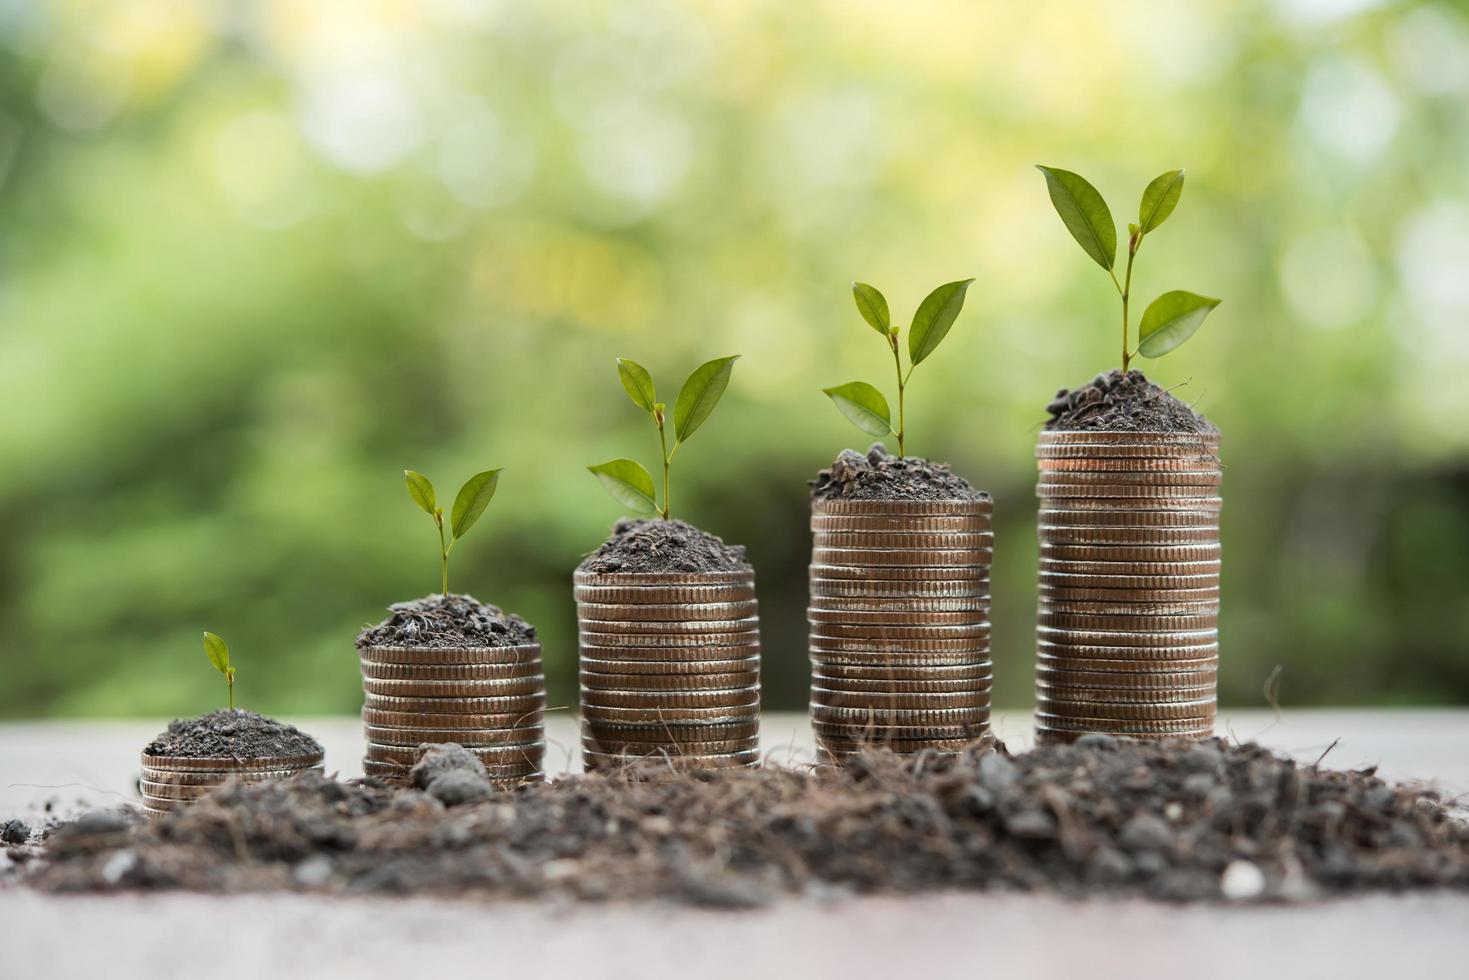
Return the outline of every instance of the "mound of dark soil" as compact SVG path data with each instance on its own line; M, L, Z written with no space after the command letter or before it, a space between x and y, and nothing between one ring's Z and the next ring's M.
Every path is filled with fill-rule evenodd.
M865 456L849 449L841 452L830 467L819 472L811 486L813 499L924 500L968 500L985 498L989 494L973 489L967 481L952 472L947 464L935 463L919 457L899 457L888 453L883 443L874 443Z
M518 616L504 613L499 607L483 603L469 595L452 594L431 596L390 606L391 617L363 631L357 638L357 646L397 646L427 648L469 648L513 646L536 641L536 629Z
M176 720L142 751L145 755L193 758L255 758L304 756L322 752L322 746L313 738L294 727L243 709L217 711L194 719Z
M286 782L232 785L143 826L92 834L66 828L52 836L29 881L56 891L303 888L335 892L435 893L501 896L565 895L583 899L664 898L727 906L748 905L803 891L909 892L956 887L1048 890L1074 895L1121 893L1173 900L1300 898L1370 889L1469 888L1469 829L1432 795L1386 785L1371 774L1299 766L1255 746L1212 742L1135 742L1088 735L1073 746L1046 746L1016 758L976 751L949 758L867 753L846 769L789 770L777 768L635 777L623 772L572 777L447 808L429 794L366 781L347 785L311 773Z
M611 537L580 564L579 571L599 573L620 572L688 572L741 571L749 569L744 547L727 545L719 538L681 520L641 519L622 519L614 526Z
M1061 389L1047 407L1050 418L1045 425L1046 430L1067 431L1151 431L1213 433L1218 431L1209 421L1171 394L1148 380L1142 372L1134 370L1125 374L1117 369L1098 375L1089 383L1071 390Z

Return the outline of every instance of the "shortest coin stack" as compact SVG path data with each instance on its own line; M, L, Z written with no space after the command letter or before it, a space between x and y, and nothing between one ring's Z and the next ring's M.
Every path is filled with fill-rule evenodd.
M753 571L662 573L574 573L579 629L583 760L586 770L613 768L641 759L661 767L704 769L746 766L759 762L759 635Z
M307 771L322 772L323 753L317 752L311 755L258 758L207 758L141 755L142 774L138 787L146 815L156 816L185 805L230 781L255 782L288 778Z
M436 648L364 645L359 652L365 699L362 715L367 744L364 774L393 781L406 781L422 743L458 743L475 754L484 765L491 780L503 786L543 778L545 690L540 644L534 642L502 647Z

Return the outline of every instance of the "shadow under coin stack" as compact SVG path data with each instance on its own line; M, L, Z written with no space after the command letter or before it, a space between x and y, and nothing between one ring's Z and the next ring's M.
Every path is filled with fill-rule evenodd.
M322 772L323 753L319 751L308 755L256 758L200 758L141 754L142 772L139 788L145 814L155 816L187 804L232 780L250 783L289 778L306 771Z
M990 739L990 569L993 546L991 499L908 500L812 499L813 560L810 569L809 644L812 672L810 713L818 747L823 757L840 762L865 745L883 745L903 754L926 749L955 750L978 739Z
M545 693L540 644L531 642L518 645L447 648L368 645L358 648L366 703L362 713L367 743L364 774L392 781L405 781L423 743L452 743L463 745L480 759L493 782L504 785L543 779Z
M579 629L583 762L587 771L612 768L640 760L654 766L701 769L747 766L759 762L759 634L753 570L676 573L576 571L574 580Z
M1070 431L1044 431L1038 439L1040 553L1036 729L1038 742L1065 742L1090 731L1138 737L1204 737L1212 734L1215 717L1221 553L1219 530L1221 476L1218 433Z

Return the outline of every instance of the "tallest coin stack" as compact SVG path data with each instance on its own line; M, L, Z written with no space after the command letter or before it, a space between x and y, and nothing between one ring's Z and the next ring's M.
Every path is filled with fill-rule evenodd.
M1037 739L1041 742L1071 741L1084 732L1100 732L1138 737L1205 736L1212 734L1216 703L1219 591L1221 561L1218 432L1044 431L1038 440L1040 569L1037 664Z

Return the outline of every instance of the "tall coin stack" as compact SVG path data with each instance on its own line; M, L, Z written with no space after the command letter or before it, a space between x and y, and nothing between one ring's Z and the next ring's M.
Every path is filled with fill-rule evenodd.
M545 690L540 644L533 642L509 646L450 648L391 646L362 646L359 653L365 700L362 714L367 744L364 768L365 774L393 781L405 781L423 743L458 743L473 752L483 763L492 781L504 785L543 779Z
M229 757L211 758L149 755L145 753L141 755L142 773L139 788L145 814L155 816L188 804L230 781L258 782L288 778L307 771L322 772L323 753L316 752L309 755L284 757L242 758Z
M1071 741L1086 731L1144 737L1204 737L1212 734L1215 715L1221 551L1219 532L1221 474L1218 433L1044 431L1037 442L1040 552L1036 733L1039 742Z
M810 713L819 751L831 761L842 761L864 746L883 745L903 754L926 749L955 750L978 739L988 739L992 666L990 655L990 568L993 549L992 503L987 496L976 499L920 500L813 499L813 556L810 568L809 646L812 669Z
M579 629L581 716L584 767L588 770L607 769L642 760L653 765L697 769L749 766L759 761L759 624L752 569L722 572L666 573L576 571L574 579Z

